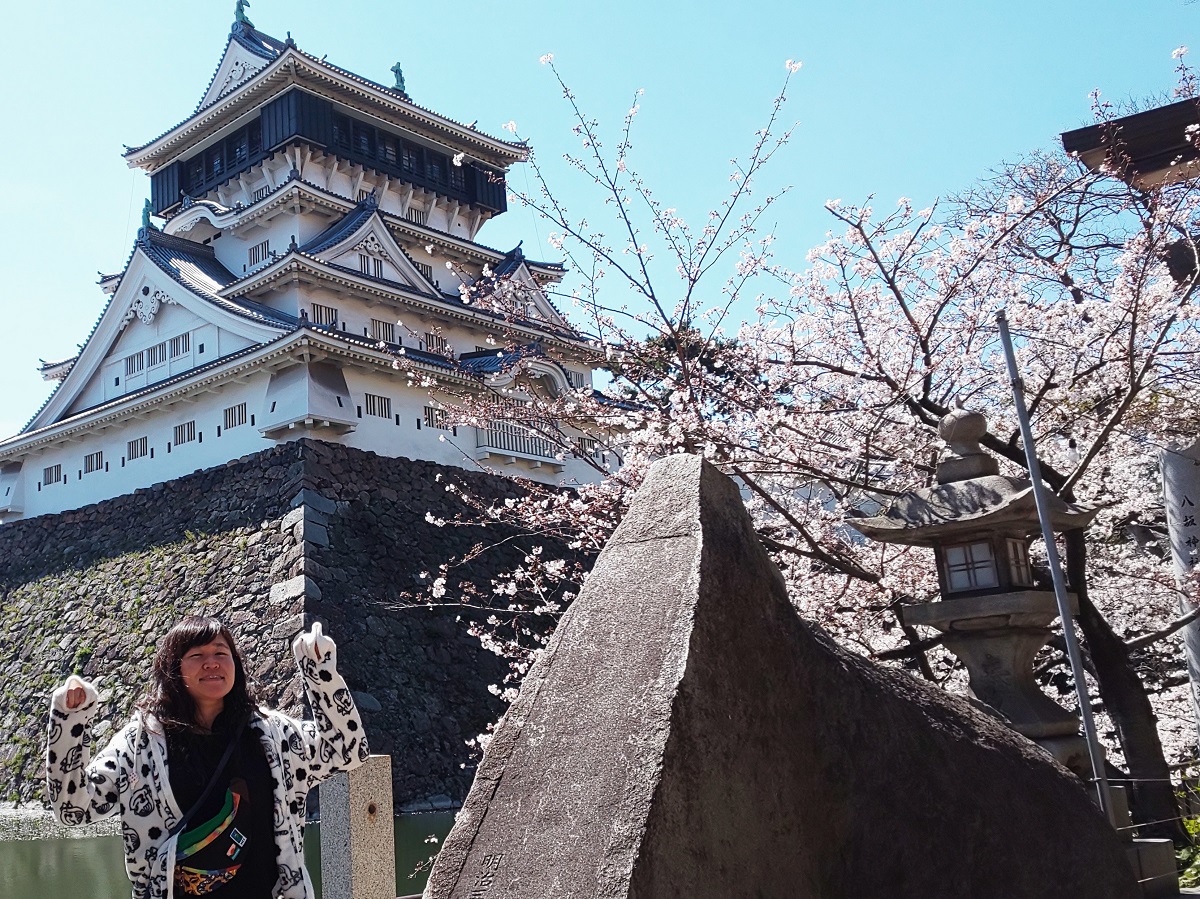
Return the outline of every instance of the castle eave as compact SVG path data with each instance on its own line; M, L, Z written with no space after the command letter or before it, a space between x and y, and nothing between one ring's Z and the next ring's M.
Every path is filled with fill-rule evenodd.
M441 317L467 322L477 327L491 328L501 324L496 315L469 306L444 295L436 297L394 282L363 275L357 271L321 261L295 249L271 265L225 288L223 294L228 297L247 296L270 289L277 284L307 279L374 296L394 304ZM541 340L563 347L577 348L584 341L580 337L534 327L523 327L507 321L504 326L534 341Z
M254 107L298 84L327 99L347 104L398 126L410 129L471 153L491 164L503 168L526 159L530 150L527 146L490 137L402 99L393 91L339 69L294 48L288 48L275 61L227 95L142 146L128 149L125 154L128 165L153 173L214 132L231 123Z

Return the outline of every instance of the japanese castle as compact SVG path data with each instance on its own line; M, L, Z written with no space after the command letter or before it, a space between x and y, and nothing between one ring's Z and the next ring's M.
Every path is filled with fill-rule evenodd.
M521 359L522 379L554 394L591 388L591 371L570 363L583 343L544 294L563 275L563 266L489 248L475 240L484 223L506 209L505 173L527 157L528 146L491 137L412 103L397 65L395 87L369 81L255 29L241 4L218 67L193 114L154 139L125 153L126 161L151 177L151 198L125 270L99 281L109 301L75 358L42 365L42 374L59 385L20 434L0 442L0 523L72 509L200 470L305 436L379 453L462 466L481 464L544 482L591 480L593 469L583 461L595 442L560 430L557 441L505 420L484 427L456 426L423 385L431 379L463 395L496 395L515 383L511 365ZM526 313L504 320L463 295L502 280L519 291Z

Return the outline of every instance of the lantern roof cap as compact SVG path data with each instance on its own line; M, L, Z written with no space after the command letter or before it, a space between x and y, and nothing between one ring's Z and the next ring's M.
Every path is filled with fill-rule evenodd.
M863 534L881 542L931 546L983 534L990 534L1026 537L1038 533L1040 529L1031 480L1001 475L986 475L909 492L900 496L880 515L852 519L848 522ZM1086 527L1098 512L1098 508L1071 503L1051 494L1051 525L1056 532Z

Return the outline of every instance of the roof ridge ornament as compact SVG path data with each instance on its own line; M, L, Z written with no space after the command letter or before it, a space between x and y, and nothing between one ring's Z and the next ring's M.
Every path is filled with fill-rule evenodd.
M144 203L142 211L142 216L141 225L138 232L137 241L143 243L149 240L149 236L151 232L160 230L151 222L152 206L151 200L147 198Z
M398 93L406 99L410 99L406 89L406 85L405 80L401 66L401 64L398 60L389 70L395 75L395 83L392 90Z
M241 25L245 27L251 28L255 27L253 23L247 16L245 10L250 5L249 0L237 0L235 7L235 24Z

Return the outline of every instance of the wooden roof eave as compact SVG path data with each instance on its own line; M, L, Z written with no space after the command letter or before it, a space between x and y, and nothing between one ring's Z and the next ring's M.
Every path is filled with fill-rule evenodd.
M278 346L279 341L285 340L288 335L283 335L273 343L241 351L224 366L209 370L194 378L184 378L166 387L111 400L97 407L83 411L62 420L16 436L0 443L0 460L18 459L42 447L76 435L119 423L142 414L153 407L178 401L199 388L212 386L287 352L291 348Z
M306 329L302 339L308 348L319 348L358 362L394 371L396 358L394 354L360 344L353 339L339 336L339 332ZM416 370L430 374L440 380L451 382L466 387L481 387L482 381L478 378L453 369L431 364L411 356L403 355L406 365Z
M250 111L250 107L285 91L294 85L324 88L315 92L327 99L343 102L350 100L368 101L373 107L370 111L385 121L449 143L479 157L484 162L504 169L527 158L529 148L490 137L402 100L384 88L357 81L320 61L290 47L277 59L224 97L193 115L146 145L128 150L125 155L128 166L152 173L169 164L199 141L198 134L212 134Z
M227 286L220 294L231 299L240 296L253 297L271 287L284 278L292 279L300 273L355 291L374 295L399 305L407 306L432 315L462 321L482 329L494 329L501 325L532 340L551 344L564 349L578 350L588 342L584 339L572 340L550 332L513 323L502 323L495 318L476 311L469 306L456 306L433 297L400 291L369 280L355 277L352 273L334 268L320 260L298 251L292 251L267 267Z
M291 357L298 363L315 349L328 354L336 355L393 372L394 355L354 345L334 334L317 334L302 328L281 336L271 343L242 351L225 365L193 378L187 378L155 391L112 400L97 409L85 410L67 419L0 442L0 462L17 461L53 443L117 424L142 415L153 408L178 402L201 388L215 387L255 369L261 370L268 363ZM407 357L408 366L461 386L478 388L482 386L478 378Z

